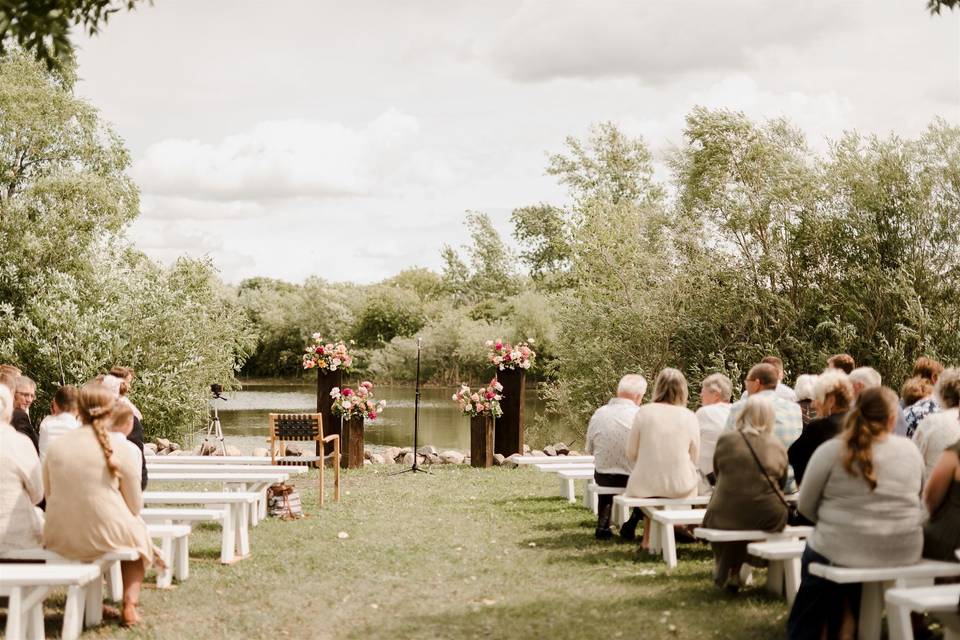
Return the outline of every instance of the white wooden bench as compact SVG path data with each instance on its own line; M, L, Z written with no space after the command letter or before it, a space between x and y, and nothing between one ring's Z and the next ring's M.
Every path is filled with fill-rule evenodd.
M271 464L269 456L210 456L188 455L167 455L163 456L147 456L148 464L184 464L188 465L193 464L257 465L280 466ZM300 462L304 464L315 461L319 458L315 456L278 456L276 460L287 463L295 463Z
M768 561L768 589L775 593L783 593L787 601L791 606L795 598L800 585L801 571L801 558L806 545L805 541L795 540L779 541L755 542L748 544L747 550L749 554ZM774 584L774 580L778 574L783 576L783 585Z
M568 469L557 472L559 478L560 490L560 495L565 498L569 503L576 503L575 488L575 481L580 480L591 480L594 476L594 471L592 465L590 468L574 469Z
M663 558L670 570L677 566L677 560L675 526L701 525L706 511L705 509L688 509L682 510L664 509L648 506L642 508L645 515L651 519L651 531L649 541L652 550L661 550Z
M210 472L195 473L191 470L185 471L167 471L150 473L149 480L155 483L201 483L215 482L223 484L223 490L242 491L253 491L259 493L259 498L250 508L250 526L257 526L260 520L266 518L267 510L267 490L270 485L282 482L286 482L289 478L289 474L280 467L273 467L272 470L251 472L235 471L230 471L222 473Z
M786 526L782 532L766 532L758 530L725 530L700 527L694 529L694 536L709 542L752 542L775 541L796 541L804 539L812 535L813 527L809 526ZM780 595L784 595L784 585L783 564L778 562L770 565L767 572L767 589L773 593Z
M628 497L621 494L614 497L613 519L618 525L626 522L629 518L630 509L649 507L664 509L687 509L705 506L709 503L710 496L696 496L688 498L642 498Z
M592 511L597 516L599 509L598 500L599 495L620 495L625 491L625 487L615 487L598 485L595 481L589 481L585 487L584 496L584 506Z
M132 549L118 549L102 556L90 564L98 566L102 575L106 580L110 599L114 601L122 601L122 580L120 562L137 560L140 556L138 550ZM68 607L79 607L84 617L85 626L97 626L102 620L102 607L104 599L103 580L94 580L88 584L83 595L84 601L78 604L70 604L70 592L68 592ZM3 553L0 559L41 562L47 565L77 565L84 564L67 559L51 551L41 548L12 550ZM16 565L2 564L0 568L0 574L8 567ZM80 597L80 593L73 596Z
M196 491L148 491L143 493L144 505L201 505L207 509L219 504L225 513L225 518L222 529L221 560L222 564L230 564L249 555L249 505L255 503L259 498L259 493L235 491L212 491L208 492Z
M562 464L532 465L539 471L545 473L559 473L560 471L575 470L580 470L587 469L593 471L594 467L593 463L571 463L569 464Z
M915 565L892 567L851 568L825 565L818 563L810 563L809 573L840 584L862 583L862 590L858 634L861 640L880 638L884 599L884 592L891 587L905 587L930 586L936 578L960 576L960 563L923 560ZM894 626L902 627L902 621L896 620ZM903 609L898 609L895 615L901 613ZM909 615L905 623L909 625Z
M150 536L161 541L161 551L167 567L157 572L157 588L163 589L170 588L174 577L181 583L189 577L189 552L188 541L191 530L190 525L180 524L148 524L147 528Z
M511 456L510 459L520 466L529 465L563 464L594 463L594 456L590 455L572 456L528 456Z
M68 591L61 637L68 640L79 638L83 627L84 609L88 587L94 583L101 581L101 568L94 564L2 564L0 568L0 593L8 597L5 637L9 640L22 640L28 637L35 639L44 637L43 601L52 589L66 587ZM102 601L95 605L102 608Z
M910 616L911 612L938 614L956 614L958 610L958 601L960 601L960 584L943 584L945 585L911 588L893 588L888 590L885 597L888 621L888 627L890 640L913 640L914 636ZM946 627L945 632L945 640L960 640L960 631Z
M140 515L147 524L183 524L205 522L214 522L222 524L227 516L225 508L165 508L147 507L142 509Z

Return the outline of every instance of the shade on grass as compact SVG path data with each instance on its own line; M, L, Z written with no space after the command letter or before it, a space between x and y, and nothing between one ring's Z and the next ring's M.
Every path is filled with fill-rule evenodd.
M635 544L593 540L593 514L579 505L570 505L558 498L556 478L528 469L436 468L432 475L390 475L390 466L346 472L342 502L316 509L315 476L297 478L309 518L292 523L270 519L251 531L252 557L231 566L219 565L219 531L212 527L198 527L191 539L191 578L171 591L145 590L141 599L145 626L130 632L112 624L87 632L84 637L217 638L271 637L276 638L533 638L783 638L787 606L756 586L733 598L711 587L712 560L707 545L680 545L678 570L667 576L663 563L638 561ZM53 599L47 613L48 635L59 634L60 603Z

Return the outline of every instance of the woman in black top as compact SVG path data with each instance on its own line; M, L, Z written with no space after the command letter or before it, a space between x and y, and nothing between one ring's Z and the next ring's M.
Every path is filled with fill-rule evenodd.
M850 409L854 395L853 387L846 374L841 370L829 369L818 377L815 385L813 402L817 412L817 419L805 426L801 435L789 448L788 455L797 483L801 483L809 460L817 448L840 433L846 415Z

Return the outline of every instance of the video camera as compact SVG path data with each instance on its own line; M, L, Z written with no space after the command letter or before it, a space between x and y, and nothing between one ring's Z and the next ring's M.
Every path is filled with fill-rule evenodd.
M213 383L210 387L214 399L226 399L222 397L223 389L222 384L217 383Z

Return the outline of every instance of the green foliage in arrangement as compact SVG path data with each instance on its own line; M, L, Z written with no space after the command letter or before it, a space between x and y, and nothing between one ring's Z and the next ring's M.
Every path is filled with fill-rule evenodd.
M41 2L34 0L0 0L0 55L6 54L14 45L32 53L50 69L67 67L73 58L74 49L69 39L71 27L79 26L90 36L97 34L107 23L110 16L124 9L132 10L140 0L45 0Z
M10 54L0 64L0 272L0 362L13 362L37 380L43 409L61 380L55 342L59 342L67 382L82 383L118 363L134 367L139 373L131 396L145 413L144 425L150 435L171 435L202 425L209 383L234 381L234 365L253 346L244 318L208 262L184 259L165 269L129 247L123 232L139 212L138 190L126 173L130 157L115 133L101 121L95 109L71 93L73 69L49 73L41 63L23 54Z

